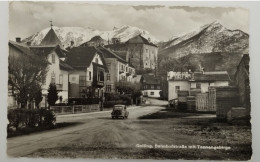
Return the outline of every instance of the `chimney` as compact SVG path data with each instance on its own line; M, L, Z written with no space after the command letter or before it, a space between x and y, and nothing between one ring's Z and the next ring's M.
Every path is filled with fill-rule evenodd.
M27 44L27 46L31 46L31 41L28 41Z
M21 38L20 37L16 37L16 42L21 43Z

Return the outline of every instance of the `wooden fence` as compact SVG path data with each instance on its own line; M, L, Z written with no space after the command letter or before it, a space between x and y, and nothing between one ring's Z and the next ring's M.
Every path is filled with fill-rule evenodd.
M209 110L214 111L216 111L216 89L211 87L209 87L208 102L208 104Z
M197 94L196 95L196 111L209 111L208 106L208 94L206 93L199 93Z

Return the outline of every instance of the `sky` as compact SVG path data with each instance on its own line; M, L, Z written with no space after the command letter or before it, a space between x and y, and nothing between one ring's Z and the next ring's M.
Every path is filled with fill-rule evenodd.
M145 4L141 5L121 4L102 4L102 2L96 3L86 3L80 2L76 3L68 2L9 2L9 39L13 40L17 37L26 38L37 32L50 26L49 20L52 20L54 26L62 27L66 26L75 27L91 27L100 30L112 30L114 26L119 27L125 25L134 26L146 30L155 37L160 40L167 40L173 37L182 35L197 29L204 25L217 21L230 30L239 29L247 33L249 32L249 12L246 8L223 7L195 7L183 6L157 5Z

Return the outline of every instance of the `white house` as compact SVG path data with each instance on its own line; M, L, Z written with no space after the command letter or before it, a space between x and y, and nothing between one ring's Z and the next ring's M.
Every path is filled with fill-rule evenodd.
M223 86L228 86L230 81L230 78L227 72L228 71L223 71L203 72L205 71L190 73L192 72L176 72L170 71L172 72L168 72L167 81L168 79L168 99L171 100L177 98L178 98L178 91L188 91L190 96L191 95L195 92L200 93L204 93L208 92L209 87L216 86L214 87Z
M146 74L142 75L141 79L142 89L142 93L144 97L158 98L160 97L161 85L161 79L157 76L153 75L155 74L149 73L151 74Z
M73 68L67 64L62 60L64 60L66 55L60 47L58 44L56 47L36 46L31 46L30 49L37 55L45 55L47 58L49 63L47 75L45 80L43 80L42 89L43 99L41 103L41 107L47 107L47 97L49 85L53 82L56 86L58 93L59 101L58 99L56 103L63 102L67 102L68 98L68 89L69 91L68 84L68 79L69 73Z

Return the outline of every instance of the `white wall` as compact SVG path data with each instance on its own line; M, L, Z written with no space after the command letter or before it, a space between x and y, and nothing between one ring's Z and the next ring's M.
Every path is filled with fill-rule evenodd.
M147 96L153 98L159 98L160 96L160 94L159 94L161 90L144 90L143 89L142 94ZM151 92L154 92L154 95L151 95ZM146 95L146 94L147 94L148 95Z
M190 83L187 81L168 81L168 100L174 99L178 97L178 95L175 88L176 86L180 86L180 90L183 91L190 91Z
M209 82L202 82L201 85L201 93L203 93L208 92Z

